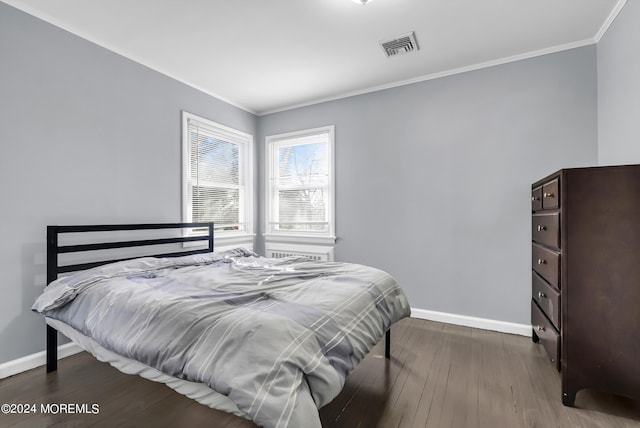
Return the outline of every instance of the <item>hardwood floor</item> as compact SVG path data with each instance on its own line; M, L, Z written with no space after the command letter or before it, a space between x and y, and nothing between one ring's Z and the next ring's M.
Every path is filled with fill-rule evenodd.
M383 343L379 344L349 376L342 393L320 411L323 427L435 427L439 428L550 427L611 428L640 427L640 402L626 398L588 391L578 392L575 408L563 407L560 398L560 376L546 356L542 347L533 344L529 338L408 318L394 326L392 338L392 360L385 361ZM0 427L168 427L255 427L254 423L206 407L176 393L166 386L124 374L84 353L60 360L57 372L46 375L42 367L0 381L0 403L40 404L45 403L99 404L99 414L0 414Z

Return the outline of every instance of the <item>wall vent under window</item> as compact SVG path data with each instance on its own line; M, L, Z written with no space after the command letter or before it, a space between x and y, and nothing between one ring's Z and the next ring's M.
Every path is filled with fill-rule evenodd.
M281 258L295 256L302 256L310 258L311 260L322 261L333 261L333 247L300 245L267 244L265 251L265 256L269 258Z
M397 36L391 40L381 41L379 43L387 56L388 57L407 53L413 51L420 50L415 37L414 31L409 33Z
M290 252L274 251L267 251L267 257L272 258L281 258L295 256L302 256L307 257L311 259L320 261L324 260L328 260L324 254L310 254Z

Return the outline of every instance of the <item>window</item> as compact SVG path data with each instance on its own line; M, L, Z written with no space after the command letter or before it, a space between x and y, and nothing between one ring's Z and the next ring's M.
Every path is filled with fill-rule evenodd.
M266 139L268 150L267 216L266 239L285 241L302 242L313 244L331 244L335 243L333 155L334 151L334 126L329 126L305 131L269 136Z
M246 237L252 235L252 136L183 111L183 221L206 222L213 221L216 235L216 244L221 244L239 237Z

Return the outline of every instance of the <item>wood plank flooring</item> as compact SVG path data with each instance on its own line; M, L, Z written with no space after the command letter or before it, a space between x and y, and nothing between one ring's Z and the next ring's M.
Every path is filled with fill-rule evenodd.
M578 392L575 408L563 407L560 398L560 376L546 356L542 347L534 344L529 338L415 319L400 321L392 330L392 360L384 360L384 346L381 342L349 376L342 393L319 412L324 427L370 428L423 427L448 428L540 427L621 428L640 427L640 401L589 391ZM133 376L126 375L84 353L60 360L58 372L47 374L42 367L0 381L0 403L40 404L45 403L99 404L99 414L0 414L0 428L70 427L153 427L157 428L188 427L256 427L251 422L201 405L176 393L168 387Z

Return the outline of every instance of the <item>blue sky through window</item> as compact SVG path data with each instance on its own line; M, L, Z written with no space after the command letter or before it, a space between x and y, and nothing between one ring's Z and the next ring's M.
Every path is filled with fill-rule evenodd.
M328 175L327 148L327 143L323 141L313 143L280 147L278 152L279 172L279 176L282 184L298 185L305 184L316 184L325 183Z

